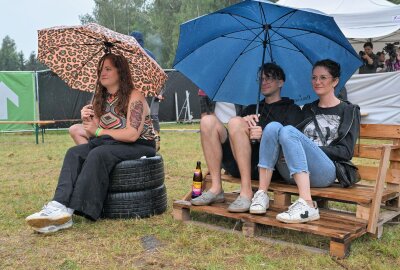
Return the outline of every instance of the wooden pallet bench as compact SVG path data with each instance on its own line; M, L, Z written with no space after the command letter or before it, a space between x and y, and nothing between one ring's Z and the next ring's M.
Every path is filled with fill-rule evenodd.
M44 131L47 125L53 124L56 122L53 120L39 120L35 121L0 121L0 124L23 124L32 125L34 129L35 132L36 144L40 143L39 142L39 130L41 130L42 142L43 144L44 142Z
M292 201L292 195L298 195L297 187L280 182L272 182L269 191L273 194L270 206L265 215L254 215L247 213L231 213L227 211L228 204L237 198L238 193L225 192L226 202L205 206L191 206L190 201L190 192L181 199L174 202L173 207L173 214L175 219L185 221L190 219L190 211L197 211L243 221L242 231L245 236L254 236L257 232L257 225L260 224L320 235L330 239L330 255L341 258L346 257L349 253L351 241L367 233L379 238L382 234L384 224L400 215L400 125L363 124L361 128L360 136L362 140L360 145L356 145L354 157L363 160L353 159L358 166L362 181L349 188L342 188L337 184L327 188L312 188L311 193L314 199L318 201L321 216L319 220L301 224L287 224L280 222L275 218L278 213L285 211ZM330 208L329 201L340 202L355 205L355 211L351 213ZM240 179L223 174L222 181L240 184ZM207 190L211 184L210 175L205 175L203 185ZM256 190L259 181L252 181L252 185Z

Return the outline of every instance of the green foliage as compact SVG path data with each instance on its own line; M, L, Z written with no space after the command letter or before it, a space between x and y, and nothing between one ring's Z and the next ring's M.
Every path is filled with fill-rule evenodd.
M0 49L0 71L31 71L47 69L47 67L38 61L34 52L31 52L28 60L26 60L22 51L17 52L16 45L13 39L7 36L3 40L2 45Z
M240 2L240 0L154 0L150 1L142 0L95 0L95 7L92 14L87 14L80 16L81 24L95 22L108 28L123 34L128 34L135 30L143 33L145 37L145 47L152 51L156 56L159 63L165 68L171 68L175 55L179 34L179 25L188 20L208 13L229 5Z
M0 51L0 70L11 71L17 71L22 69L23 65L23 53L17 53L16 46L16 45L13 39L11 39L8 35L3 39L2 44ZM22 57L22 62L21 59L21 55Z
M44 70L49 68L38 61L35 53L33 52L31 52L28 59L25 61L24 70L31 71Z

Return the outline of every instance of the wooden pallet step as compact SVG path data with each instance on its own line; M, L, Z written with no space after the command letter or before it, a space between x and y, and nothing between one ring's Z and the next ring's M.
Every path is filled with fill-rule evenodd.
M277 214L283 211L282 207L277 207L271 206L265 215L254 215L247 213L231 213L227 211L228 202L215 204L208 206L193 206L187 201L175 201L173 205L174 208L185 208L194 211L204 212L210 214L241 220L254 223L283 228L304 232L307 232L327 237L338 239L342 241L364 234L366 231L367 222L345 214L340 214L334 211L326 210L321 209L320 220L302 224L288 224L280 222L275 218Z

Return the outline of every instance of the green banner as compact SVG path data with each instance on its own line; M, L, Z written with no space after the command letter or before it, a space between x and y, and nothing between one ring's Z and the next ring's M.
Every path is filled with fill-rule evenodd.
M36 120L35 99L35 73L30 71L28 72L12 72L2 71L0 74L0 121L31 121ZM31 130L33 129L32 125L20 124L0 124L0 131L11 130Z

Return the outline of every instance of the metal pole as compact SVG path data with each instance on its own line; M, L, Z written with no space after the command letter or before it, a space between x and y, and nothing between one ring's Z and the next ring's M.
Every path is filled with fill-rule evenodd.
M36 118L33 120L40 120L39 102L39 88L38 77L38 73L39 72L35 71L35 92L36 96L35 109L35 114L36 114L34 118Z
M187 106L187 117L189 121L193 120L191 119L190 106L189 95L190 95L189 91L186 90L186 94Z
M179 111L178 106L178 101L177 92L174 93L175 97L175 102L176 116L176 122L179 122L179 116L178 109Z
M259 111L259 105L261 93L262 82L263 66L265 58L266 46L266 41L263 41L263 52L262 61L259 74L259 86L257 98L256 105L256 115L258 115Z

